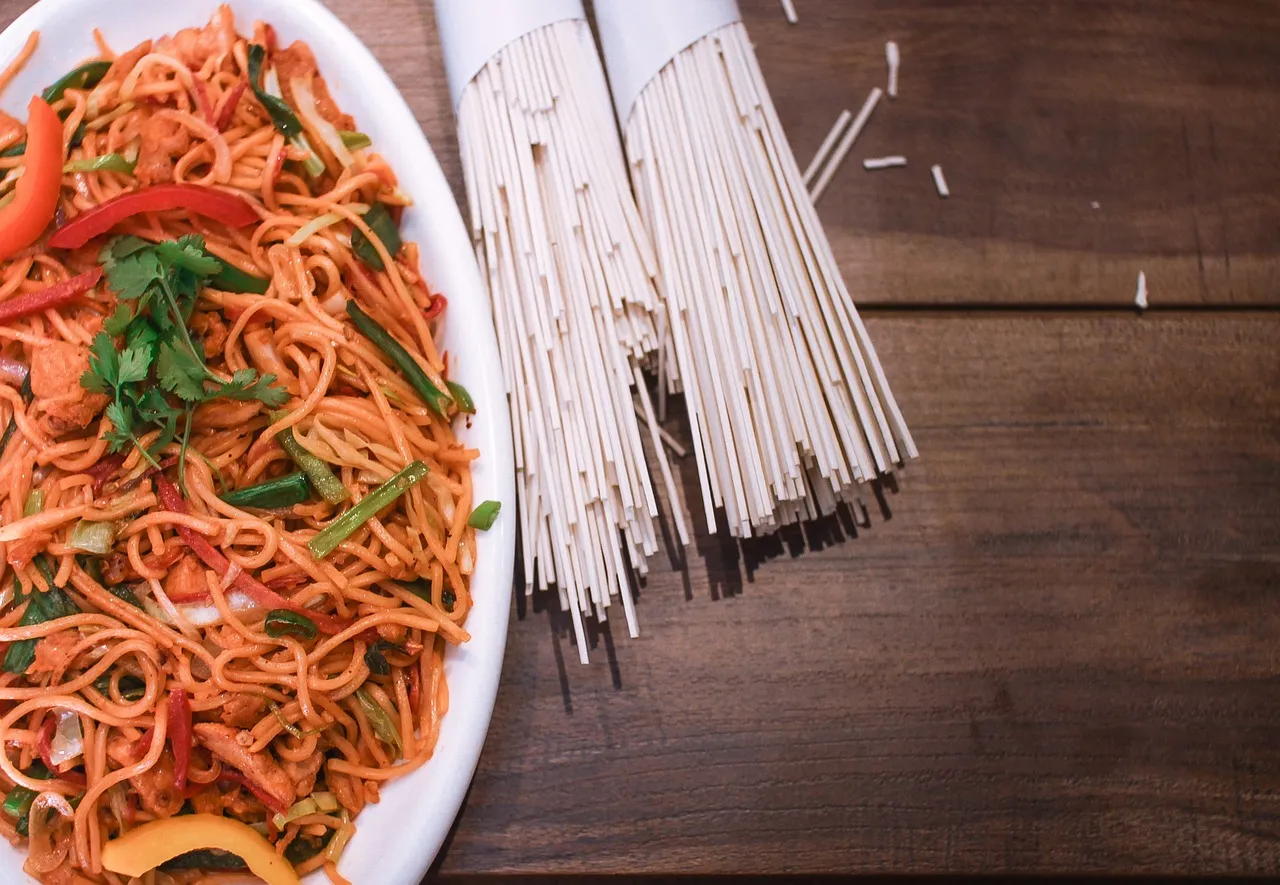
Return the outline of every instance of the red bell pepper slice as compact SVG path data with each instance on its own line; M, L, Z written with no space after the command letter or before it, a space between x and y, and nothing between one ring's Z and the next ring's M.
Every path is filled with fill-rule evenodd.
M247 79L242 79L236 86L232 88L224 102L222 107L214 124L219 131L225 131L233 120L236 109L248 86Z
M63 124L49 104L39 97L34 97L28 107L27 146L23 160L24 172L16 182L14 200L0 212L0 260L7 260L37 241L54 217L61 192L63 157Z
M180 793L186 789L192 745L192 712L187 693L181 688L176 688L170 691L170 703L168 715L168 733L173 749L174 773L174 787Z
M145 188L124 194L85 212L58 229L48 241L52 248L78 249L95 237L106 233L122 222L138 214L180 209L237 228L244 227L259 220L258 211L244 197L210 187L191 184L165 184Z
M198 79L193 79L192 88L196 104L206 122L211 126L215 125L214 111L206 89L202 81Z
M63 306L94 287L103 276L102 268L96 268L90 271L37 291L20 295L0 304L0 324L29 314Z
M267 587L251 575L242 571L231 585L246 594L261 606L271 609L286 609L305 616L315 623L319 632L334 636L350 626L350 622L333 616L318 612L296 604ZM184 543L202 561L220 577L224 577L230 568L230 563L226 556L196 531L187 526L179 525L177 530ZM176 486L161 474L156 479L161 501L165 509L178 513L189 513L187 505Z

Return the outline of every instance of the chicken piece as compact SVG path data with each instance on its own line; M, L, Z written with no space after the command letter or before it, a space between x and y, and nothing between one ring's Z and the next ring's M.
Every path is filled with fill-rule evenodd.
M174 162L191 148L192 136L186 127L174 120L162 117L151 117L141 127L142 140L134 175L140 183L146 185L172 182L174 175Z
M98 88L110 83L124 81L140 60L152 51L152 40L146 40L115 59L100 83Z
M193 315L189 324L190 328L199 334L203 342L203 348L206 360L211 360L221 356L229 334L229 330L217 311L203 311Z
M42 885L94 885L93 881L81 875L72 868L73 860L70 854L58 867L42 875L40 879Z
M358 815L366 805L364 794L359 782L354 778L344 773L334 771L331 766L326 766L326 782L330 790L343 808L350 812L353 817Z
M287 48L276 52L272 57L281 86L282 93L291 106L296 107L290 83L293 78L311 78L311 86L319 115L340 130L350 131L356 128L354 118L342 113L330 93L324 78L320 76L315 58L308 46L301 42L295 42Z
M294 762L286 760L281 760L281 766L294 783L295 792L299 797L310 795L314 790L317 775L324 761L323 753L317 751L310 757L300 762Z
M265 810L264 804L247 789L238 787L226 794L226 807L231 816L246 821L261 820Z
M195 556L187 555L182 558L163 580L163 588L166 595L174 602L190 601L208 593L204 566Z
M72 650L81 638L77 630L62 630L45 637L35 645L34 659L28 671L30 674L53 673L60 673L65 671L72 661Z
M223 724L239 728L248 729L257 723L267 711L266 701L261 697L245 694L234 694L220 709L220 717Z
M80 384L80 378L89 368L89 350L87 346L69 342L53 342L33 349L30 379L34 396L49 419L51 428L56 432L85 428L108 404L109 396L88 392Z
M215 785L201 791L193 796L190 801L196 813L219 815L231 804L233 797L230 793L221 793Z
M217 757L237 769L264 791L286 807L293 803L295 796L292 779L269 754L263 752L253 753L247 748L253 741L248 732L238 730L225 725L210 723L198 723L192 727L196 738ZM239 739L242 734L245 739L245 744Z
M209 24L201 28L187 28L179 31L171 37L162 38L156 42L156 50L180 59L192 70L200 70L210 58L230 54L235 37L232 15L225 3L215 13Z
M45 549L52 536L45 532L36 532L8 544L4 555L7 562L16 567L24 566L31 562L37 554Z
M149 770L128 780L138 796L144 809L159 818L170 818L180 810L185 800L181 792L174 789L174 769L171 755L166 752L161 754L156 764ZM137 743L121 737L108 742L107 755L122 768L138 763L141 757L137 754Z

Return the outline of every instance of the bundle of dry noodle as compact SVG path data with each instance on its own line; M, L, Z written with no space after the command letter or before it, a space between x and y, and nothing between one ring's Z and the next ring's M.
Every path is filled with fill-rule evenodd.
M587 22L570 19L532 31L503 47L464 89L458 108L460 144L478 259L487 276L501 348L515 436L526 588L558 586L562 607L571 613L581 661L588 662L584 614L605 620L612 595L620 596L631 635L638 631L630 586L632 568L646 574L646 558L657 551L654 522L658 514L636 409L642 414L683 544L688 541L671 472L664 455L639 366L658 344L655 260L630 192L601 66Z
M0 376L0 533L0 834L29 850L25 869L47 885L131 882L120 870L162 855L171 825L197 826L205 850L170 860L146 882L196 883L213 869L280 856L299 873L323 867L339 883L336 865L358 815L385 782L418 768L431 756L448 699L441 661L448 644L464 641L477 528L492 520L492 503L473 508L470 464L479 455L454 439L452 419L472 407L467 392L445 380L447 362L432 340L445 306L418 275L416 246L400 242L396 223L406 202L392 170L333 101L306 45L280 46L268 24L243 37L224 6L207 25L116 53L99 37L101 56L49 94L57 131L53 182L57 230L0 263ZM3 151L0 190L19 203L36 195L47 146L35 100L30 122L0 118L0 150L26 141L25 152ZM13 220L0 207L0 241Z

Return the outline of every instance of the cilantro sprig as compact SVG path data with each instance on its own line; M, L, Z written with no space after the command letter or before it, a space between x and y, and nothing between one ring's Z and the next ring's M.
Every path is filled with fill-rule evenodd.
M120 452L135 444L149 462L158 467L155 455L177 438L180 417L183 421L182 453L187 449L194 409L200 404L221 398L259 401L274 409L288 401L288 392L272 385L275 375L261 375L249 368L236 371L228 382L213 372L206 363L203 344L194 339L188 325L202 290L221 269L221 263L206 251L204 239L191 234L175 241L151 243L134 236L119 237L107 246L100 255L110 288L118 294L119 306L92 342L88 371L80 379L83 388L110 396L106 414L114 428L105 435L111 452ZM162 432L148 451L139 438L155 428Z

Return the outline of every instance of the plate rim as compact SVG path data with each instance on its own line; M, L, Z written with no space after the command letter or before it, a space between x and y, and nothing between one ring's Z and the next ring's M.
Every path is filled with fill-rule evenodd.
M459 335L465 335L466 352L455 374L474 394L483 409L459 436L482 449L480 459L472 465L477 501L489 495L505 505L494 527L477 539L477 566L472 582L473 607L465 623L472 640L463 646L451 646L444 660L450 703L442 722L434 755L422 768L385 786L381 803L367 807L357 820L357 831L338 868L354 883L378 881L379 885L416 885L439 854L465 799L487 735L503 670L515 552L515 469L505 385L488 298L463 217L434 152L407 100L368 46L320 0L229 0L239 33L247 33L254 20L270 21L283 35L307 41L343 109L379 144L415 205L406 212L404 227L420 250L420 264L434 291L446 291L450 308L440 338L442 350ZM22 83L45 64L41 56L58 55L58 47L86 47L77 60L92 51L92 27L99 26L110 43L122 19L147 18L147 7L168 6L159 17L180 20L178 27L202 26L221 2L207 0L38 0L0 33L0 65L13 58L31 30L41 30L41 43L28 67L8 87L0 105L24 118L26 98L40 87L22 89ZM387 852L368 836L389 826L408 831L415 848ZM46 26L78 11L84 10L77 32L52 34ZM19 876L24 853L0 843L0 875L16 857ZM425 791L436 814L392 816L403 806L414 812L422 809L415 796ZM353 105L345 95L352 88L341 81L355 76L368 98ZM142 25L152 38L174 31L170 24ZM390 156L416 152L413 168ZM306 882L328 881L317 871ZM281 28L272 16L282 16L289 22ZM453 114L446 97L443 110ZM486 398L495 405L483 411ZM457 326L449 321L461 313Z

